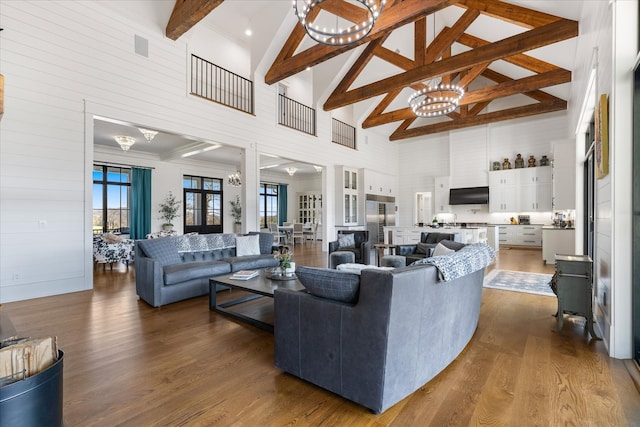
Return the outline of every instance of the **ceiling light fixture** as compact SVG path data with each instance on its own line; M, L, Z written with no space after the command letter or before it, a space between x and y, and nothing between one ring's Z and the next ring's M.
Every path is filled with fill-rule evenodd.
M408 100L410 106L416 116L421 117L431 117L445 115L450 113L456 109L464 94L464 89L458 85L452 84L443 84L441 83L434 86L429 86L412 94Z
M363 11L368 17L360 23L355 23L342 18L349 26L343 27L339 25L339 16L326 11L324 18L328 18L328 15L334 15L335 19L335 25L328 24L327 20L321 18L321 14L316 12L325 0L293 0L292 2L295 14L309 36L317 42L328 45L343 46L361 40L369 34L384 7L386 0L342 0L345 2ZM311 21L307 19L309 15L316 15Z
M239 170L234 173L230 174L228 178L228 182L231 186L238 187L242 186L241 178L241 174Z
M324 169L323 168L322 166L314 165L313 166L316 171L316 172L320 172Z
M286 168L286 170L290 176L293 176L297 170L297 168L293 167L290 167Z
M115 136L114 138L118 144L119 144L123 151L128 151L132 145L136 142L136 139L130 136L125 136L119 135L121 136Z
M151 142L158 133L157 131L150 130L142 128L138 128L139 130L143 135L149 144Z

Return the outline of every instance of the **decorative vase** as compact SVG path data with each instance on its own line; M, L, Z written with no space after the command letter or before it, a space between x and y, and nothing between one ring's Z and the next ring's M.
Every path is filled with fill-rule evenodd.
M500 162L498 161L494 161L492 164L492 170L496 171L497 170L501 170L502 167Z
M549 164L549 160L547 156L545 155L543 155L540 160L540 166L548 166Z
M237 233L241 233L242 229L242 224L240 223L234 223L233 231L237 234Z
M173 227L173 224L163 224L162 227L164 231L172 231Z
M506 170L507 169L511 169L511 163L508 158L504 158L504 160L502 164L502 168Z
M531 155L528 160L528 167L535 167L536 165L536 160L534 156L532 155Z
M517 154L517 155L514 162L515 164L515 168L524 168L524 160L521 155L522 154Z
M295 272L295 262L289 262L289 267L285 268L284 273L285 276L288 277L292 277Z

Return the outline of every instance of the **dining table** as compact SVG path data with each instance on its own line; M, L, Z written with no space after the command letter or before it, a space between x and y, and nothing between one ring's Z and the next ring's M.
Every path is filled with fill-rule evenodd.
M278 231L285 234L285 243L289 244L291 242L294 228L293 225L279 225L278 227Z

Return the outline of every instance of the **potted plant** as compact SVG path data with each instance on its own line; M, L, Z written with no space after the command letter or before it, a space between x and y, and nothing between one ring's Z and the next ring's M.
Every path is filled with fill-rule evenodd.
M234 232L237 233L241 232L241 228L242 210L240 198L237 194L235 200L230 200L231 210L231 214L234 220Z
M177 200L170 190L167 197L159 204L159 208L160 218L164 220L163 227L164 230L170 231L173 227L172 220L180 216L180 204L181 202Z

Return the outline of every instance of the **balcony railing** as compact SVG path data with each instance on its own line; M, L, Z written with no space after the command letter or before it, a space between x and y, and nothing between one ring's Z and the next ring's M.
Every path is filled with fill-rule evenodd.
M340 121L336 119L332 119L332 141L338 144L349 148L356 149L356 129L352 126Z
M278 123L296 130L312 135L316 136L316 112L313 108L306 106L279 93Z
M191 69L191 94L213 101L250 114L254 114L253 82L201 58L192 54Z

